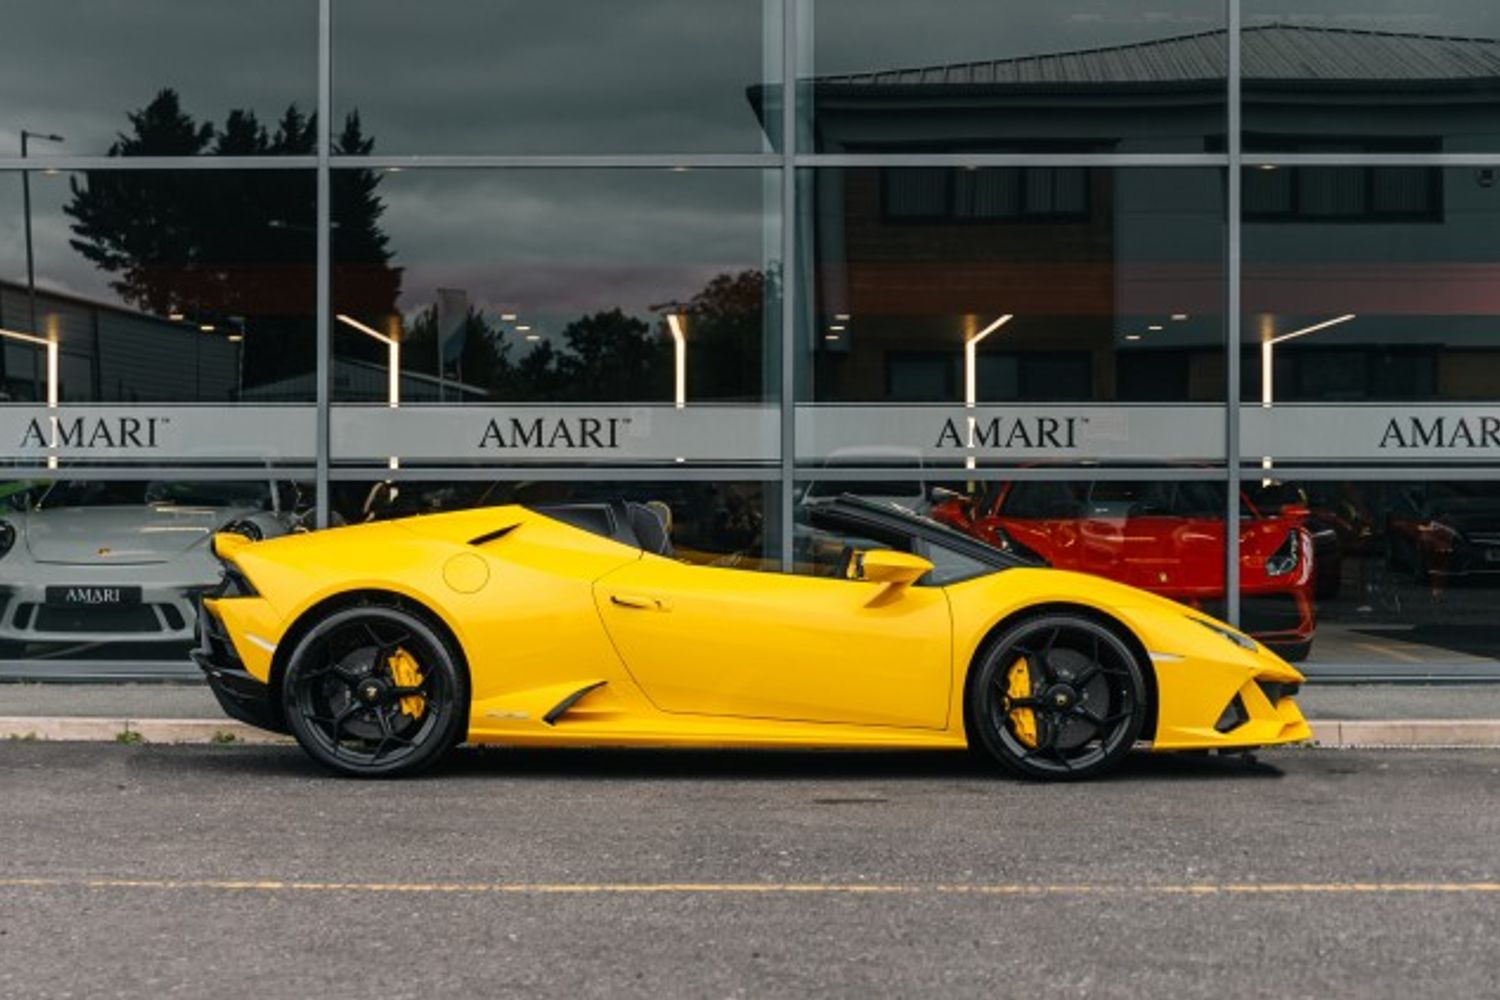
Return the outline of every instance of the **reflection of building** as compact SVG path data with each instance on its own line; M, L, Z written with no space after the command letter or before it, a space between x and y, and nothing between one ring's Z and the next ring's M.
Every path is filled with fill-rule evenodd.
M237 329L204 331L191 322L164 319L106 303L39 289L36 294L38 334L59 341L59 395L62 402L169 402L220 401L237 396L242 355L243 332ZM43 352L25 343L5 341L5 384L0 387L0 399L27 401L46 399ZM0 327L25 332L29 325L28 293L24 285L0 282Z
M815 358L812 394L817 399L961 400L964 339L1001 314L1017 318L978 353L976 378L980 400L1200 400L1221 398L1223 374L1224 193L1221 168L1047 166L824 169L812 172L815 303L804 342ZM1500 313L1493 234L1500 225L1500 196L1493 171L1384 163L1249 169L1244 185L1245 396L1260 399L1260 342L1352 311L1360 321L1279 345L1274 352L1277 399L1479 399L1500 396L1500 365L1490 318ZM814 145L823 153L1222 153L1225 148L1227 33L1217 31L1090 50L817 77L809 83ZM1438 153L1500 145L1500 41L1282 25L1247 27L1243 33L1245 150L1252 153Z
M1131 44L955 64L822 76L811 81L814 141L819 153L910 151L1160 153L1223 152L1226 121L1227 33L1218 30ZM1246 26L1241 47L1246 150L1283 149L1282 142L1302 138L1330 149L1358 149L1362 140L1406 141L1410 151L1462 151L1463 144L1500 136L1500 39L1454 38L1288 24Z

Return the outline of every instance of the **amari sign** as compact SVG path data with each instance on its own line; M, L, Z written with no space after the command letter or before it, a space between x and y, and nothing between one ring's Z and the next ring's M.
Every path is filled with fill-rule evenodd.
M1245 406L1241 412L1242 452L1248 457L1265 456L1287 460L1352 461L1424 460L1429 459L1470 460L1500 458L1500 407L1466 406L1393 406L1386 404L1350 404L1338 406L1285 404L1270 408Z
M1058 405L1037 407L922 405L907 406L811 405L797 407L797 458L801 462L878 463L904 459L952 465L954 459L1017 461L1221 461L1225 450L1224 409L1217 406Z
M0 407L0 439L4 460L37 462L52 457L68 460L130 460L162 464L197 461L312 462L315 458L316 414L313 406L278 406L181 405L163 406L63 406L54 409L32 406Z
M511 464L517 462L606 463L700 461L770 463L779 460L779 413L776 407L701 405L678 408L670 405L614 406L609 405L402 407L360 405L334 407L331 419L332 449L335 460L370 461L389 457L433 463L443 462Z
M612 464L698 462L769 464L780 461L780 409L763 405L647 405L389 406L335 405L329 417L333 461L382 463L392 458L432 464ZM962 464L967 459L989 464L1048 462L1217 462L1225 457L1225 409L1214 404L1001 406L805 404L796 407L796 459L804 465ZM157 464L196 462L312 463L316 457L317 409L303 405L233 405L0 407L0 461L119 460ZM1469 406L1312 405L1284 404L1271 407L1241 406L1241 451L1247 460L1338 461L1500 460L1500 408Z

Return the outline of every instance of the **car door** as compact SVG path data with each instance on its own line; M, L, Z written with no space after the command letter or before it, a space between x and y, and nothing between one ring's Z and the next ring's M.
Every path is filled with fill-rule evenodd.
M603 577L595 586L596 603L608 631L629 672L656 706L667 712L820 722L939 728L946 725L951 683L951 622L946 595L940 587L907 586L893 600L885 585L843 578L827 559L798 561L805 573L768 573L688 564L648 555ZM866 538L819 539L844 549L890 546Z

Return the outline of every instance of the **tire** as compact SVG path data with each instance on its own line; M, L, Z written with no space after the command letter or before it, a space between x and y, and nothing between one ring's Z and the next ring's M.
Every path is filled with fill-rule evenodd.
M974 666L965 699L970 742L1011 773L1031 779L1074 780L1101 775L1121 764L1141 734L1150 708L1142 665L1127 643L1112 628L1084 615L1062 613L1037 616L1016 623L987 647ZM1024 693L1016 694L1017 677L1023 678Z
M468 714L469 688L467 675L449 644L421 617L397 606L363 605L333 612L316 622L294 647L281 683L282 708L288 727L303 749L316 761L339 774L355 777L391 777L415 774L434 764L463 738Z

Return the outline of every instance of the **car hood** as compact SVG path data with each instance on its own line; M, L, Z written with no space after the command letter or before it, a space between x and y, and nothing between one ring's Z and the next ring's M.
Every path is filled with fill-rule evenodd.
M27 514L19 527L29 556L38 563L93 565L159 564L172 561L195 547L203 547L213 532L232 519L252 512L248 509L167 505L41 509Z

